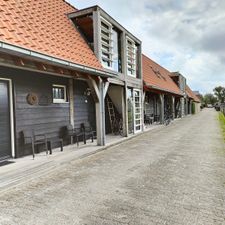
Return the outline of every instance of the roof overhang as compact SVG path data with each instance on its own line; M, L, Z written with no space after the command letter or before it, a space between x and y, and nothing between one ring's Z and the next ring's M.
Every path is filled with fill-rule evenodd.
M133 39L136 43L141 44L141 40L140 40L131 33L119 23L108 14L107 12L97 5L90 7L79 10L76 11L68 14L68 18L72 19L83 16L92 14L95 11L100 11L100 14L111 23L120 30L123 31L125 31L126 34Z
M79 64L74 63L63 59L58 58L48 55L34 51L21 47L4 42L0 41L0 52L6 53L15 56L27 58L41 62L46 63L53 65L62 67L80 72L86 73L97 76L108 77L115 77L116 73L102 70L100 70L89 67Z
M149 89L151 89L159 91L166 93L168 93L178 96L185 96L183 94L172 91L168 89L159 87L154 85L151 85L145 82L144 81L144 86L148 88Z

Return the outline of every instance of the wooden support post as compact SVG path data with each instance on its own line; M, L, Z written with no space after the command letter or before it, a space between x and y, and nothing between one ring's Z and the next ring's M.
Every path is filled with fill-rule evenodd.
M122 105L122 112L123 128L123 136L127 137L128 133L127 132L127 119L126 114L127 116L126 109L126 96L125 98L126 94L126 90L125 88L121 88Z
M73 84L73 80L71 77L69 80L69 99L70 115L70 123L74 128L74 91Z
M193 100L190 100L189 105L189 114L192 114L192 106Z
M146 91L143 90L142 95L142 104L141 102L142 106L142 131L146 130L145 129L144 119L144 115L145 101Z
M107 80L107 82L105 82L104 89L104 100L105 98L110 84Z
M101 61L101 41L100 37L101 27L100 14L99 10L93 12L93 22L94 38L94 52L99 61Z
M128 124L128 110L127 93L127 87L128 89L127 82L127 58L126 41L126 35L124 31L121 35L121 48L122 68L122 73L125 74L124 89L124 113L123 111L124 116L123 127L124 136L127 137L129 133Z
M96 125L97 145L102 146L106 145L105 144L105 100L105 95L107 91L108 86L107 82L105 85L101 78L100 77L98 82L97 82L90 77L89 78L90 80L89 85L91 85L96 95L97 96L95 101L96 115Z
M180 117L182 118L184 115L184 97L181 97L180 100Z
M124 93L124 104L125 102L124 107L124 115L125 113L124 117L125 115L124 128L124 136L127 137L128 137L129 133L128 122L128 97L127 93L128 89L127 85L125 82Z
M186 102L185 107L186 105L185 111L185 115L188 115L189 111L188 110L188 98L186 98Z
M172 96L172 119L175 119L175 98L176 97Z
M161 105L160 114L160 121L162 125L164 122L164 116L165 118L164 111L164 94L160 94L160 101Z

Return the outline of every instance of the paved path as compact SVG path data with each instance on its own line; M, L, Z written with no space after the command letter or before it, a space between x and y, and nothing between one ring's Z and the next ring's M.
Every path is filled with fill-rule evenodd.
M120 145L80 160L72 161L66 166L53 173L17 187L0 195L0 225L78 225L135 225L168 224L175 225L179 224L186 225L214 225L225 224L225 150L216 116L216 112L212 109L208 109L197 115L187 117L162 129L151 131Z

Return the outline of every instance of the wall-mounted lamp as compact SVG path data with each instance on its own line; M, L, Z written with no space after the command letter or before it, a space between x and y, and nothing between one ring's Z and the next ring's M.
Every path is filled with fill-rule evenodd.
M85 96L90 96L91 94L91 89L89 88L87 88L84 93Z
M87 88L84 93L84 96L86 96L85 103L88 103L88 98L91 94L91 89L89 88Z

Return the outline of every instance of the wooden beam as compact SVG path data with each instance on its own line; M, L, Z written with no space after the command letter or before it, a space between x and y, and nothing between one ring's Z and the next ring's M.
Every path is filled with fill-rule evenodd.
M100 101L100 92L97 84L96 81L89 76L88 75L89 78L88 83L90 88L93 89L97 98L97 101Z
M160 110L160 121L162 125L164 122L165 117L164 112L164 94L160 94L161 109Z
M74 83L73 79L69 79L69 100L70 116L70 123L73 127L74 129L74 115L75 117L74 112L74 96L73 81Z
M97 144L101 146L104 146L105 144L105 109L104 92L104 83L101 79L98 84L99 96L99 101L95 103L96 107L96 122L97 140Z
M93 12L93 26L94 36L93 34L94 42L94 52L99 61L101 61L101 38L100 40L101 27L100 14L99 10L97 10Z
M105 82L104 89L104 96L103 94L104 98L105 100L105 98L110 84L107 80L107 82Z
M170 96L172 97L172 118L175 119L175 97L174 96Z

